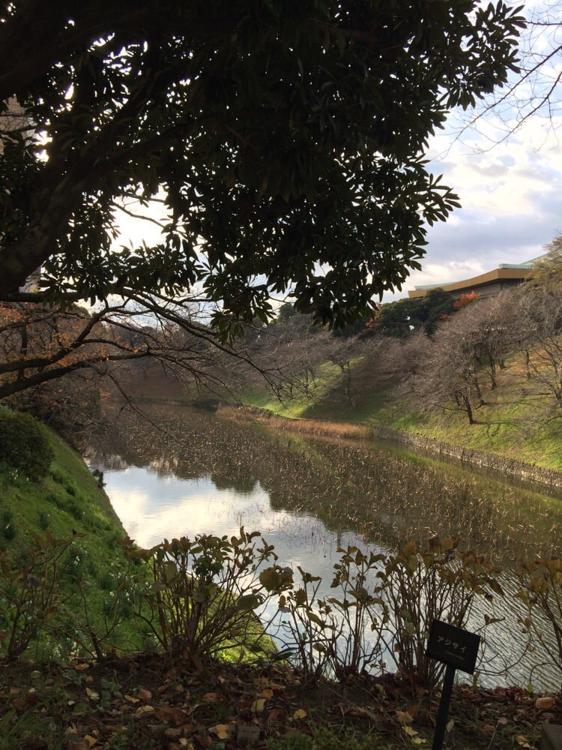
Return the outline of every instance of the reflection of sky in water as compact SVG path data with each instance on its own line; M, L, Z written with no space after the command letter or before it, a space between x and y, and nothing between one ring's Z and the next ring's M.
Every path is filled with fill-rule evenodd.
M366 544L362 537L350 531L338 533L327 529L321 520L310 514L272 509L268 494L257 481L251 490L245 492L232 488L218 488L209 475L186 480L148 468L129 467L122 470L105 470L104 477L107 493L128 534L142 547L147 548L157 544L163 539L205 533L230 536L238 533L242 525L249 531L259 530L267 542L274 545L281 565L299 566L323 579L319 591L321 597L329 593L338 547L356 544L363 549L370 548L380 552L380 547ZM512 641L512 634L518 633L517 612L500 600L497 615L505 619L489 632L487 657L495 653L510 658L519 651L519 637ZM538 654L526 654L513 670L507 683L528 684L531 667L537 662ZM552 676L543 665L533 674L534 687L553 688ZM483 600L476 603L470 628L477 628L482 622L484 612L495 614ZM496 675L481 678L484 685L505 684L505 679ZM492 662L493 671L502 665Z
M339 545L358 544L365 545L361 537L351 532L344 532L339 535L327 529L322 521L311 515L271 509L268 493L257 483L251 492L243 494L233 489L218 489L208 475L194 480L184 480L171 476L162 476L148 469L131 467L121 471L107 471L103 474L108 495L128 534L142 547L151 547L165 538L211 533L220 536L237 534L242 525L249 531L259 530L267 542L274 545L282 565L298 566L330 580Z

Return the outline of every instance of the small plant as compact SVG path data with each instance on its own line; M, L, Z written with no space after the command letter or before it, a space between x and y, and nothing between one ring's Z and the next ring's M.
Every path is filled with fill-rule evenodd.
M76 520L80 521L83 519L84 513L83 509L73 500L68 501L70 502L65 503L65 508Z
M55 467L50 470L50 475L53 480L58 484L64 485L66 478L63 472L59 469Z
M10 541L14 539L16 535L16 528L13 522L13 513L8 510L2 512L1 517L1 533L5 540Z
M318 595L322 579L297 568L300 577L299 588L294 588L291 569L271 568L261 574L264 584L279 592L280 632L278 638L285 632L284 646L293 652L292 659L305 676L315 678L323 674L342 679L352 674L358 674L379 664L382 656L382 631L387 619L385 606L375 574L384 557L373 553L365 554L355 547L340 550L340 561L334 565L334 578L331 585L334 594L320 599Z
M17 533L15 525L11 522L5 523L2 527L2 535L6 541L10 541L15 538Z
M50 521L48 514L44 512L40 512L38 516L38 526L44 531L49 527Z
M102 590L107 591L111 591L114 584L113 578L110 574L106 573L100 577L99 582L99 586Z
M139 586L141 582L146 582L142 575L134 574L128 568L103 577L106 595L100 605L91 594L92 583L80 576L76 578L76 585L72 597L66 602L63 612L64 616L58 619L58 634L73 640L75 652L101 660L112 650L119 647L121 640L121 624L133 616L140 594Z
M245 648L251 643L253 649L265 648L269 642L254 613L264 606L270 596L259 579L259 571L265 562L275 557L272 547L264 543L258 532L248 533L242 528L238 537L219 537L199 534L193 541L185 537L164 542L151 550L143 551L130 547L130 556L144 559L151 568L153 580L144 590L141 604L136 613L149 627L163 650L174 654L183 653L194 658L218 656L227 648ZM262 547L257 546L261 539Z
M538 559L531 564L525 565L520 572L519 580L520 586L517 596L524 601L528 609L527 615L521 622L525 631L531 633L541 645L553 664L562 672L562 559Z
M57 507L60 508L64 507L64 503L61 499L56 493L51 492L46 494L45 499L47 502L51 503Z
M1 409L0 414L0 453L3 463L14 478L22 477L37 482L43 479L47 474L53 458L53 452L43 431L37 422L30 415Z
M387 650L396 664L399 674L410 681L413 687L420 685L430 688L435 686L439 680L442 668L426 655L426 644L431 622L435 619L445 621L458 627L465 626L477 594L492 600L494 594L502 595L502 590L494 576L494 572L484 558L470 553L460 554L456 540L450 537L443 539L435 537L424 549L413 541L406 543L399 552L387 558L382 571L377 574L381 582L388 614L388 622L385 639Z
M92 474L96 481L99 488L101 488L105 487L104 474L101 470L95 468L92 470Z
M63 569L63 560L70 542L55 539L48 535L36 536L32 544L15 557L6 552L0 553L0 658L15 659L25 652L29 645L46 627L48 623L58 611L63 597L60 581Z

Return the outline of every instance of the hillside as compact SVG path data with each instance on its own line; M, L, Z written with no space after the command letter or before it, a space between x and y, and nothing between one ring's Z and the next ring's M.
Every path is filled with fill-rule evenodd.
M352 362L350 376L344 375L330 362L318 368L316 385L307 395L300 393L293 398L285 398L281 401L266 388L240 394L241 403L266 409L280 416L365 424L369 426L381 425L395 429L410 432L469 448L486 451L551 469L562 470L562 419L538 419L547 398L526 379L523 354L519 353L506 359L505 366L497 375L497 386L493 391L485 383L482 387L484 404L475 411L477 423L470 425L465 414L454 408L452 404L444 402L439 410L429 414L417 408L415 396L389 375L382 377L376 362L368 354ZM352 385L352 396L348 395L350 378Z
M97 478L93 476L79 455L56 433L44 425L39 424L54 454L48 475L40 481L32 481L21 477L13 479L7 471L0 469L0 517L2 524L0 535L0 551L11 566L24 566L35 551L52 543L49 539L61 540L62 555L59 564L64 604L74 607L75 611L83 609L84 632L88 629L88 619L99 625L108 616L108 601L112 599L119 578L128 565L119 542L126 537L123 528ZM41 660L51 658L75 647L65 629L58 628L53 638L35 640L25 654L32 658ZM111 637L116 647L140 645L140 634L127 621ZM82 639L79 626L71 639Z

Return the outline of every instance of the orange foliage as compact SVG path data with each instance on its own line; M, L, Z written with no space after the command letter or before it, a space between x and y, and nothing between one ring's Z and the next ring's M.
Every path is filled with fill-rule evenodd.
M453 305L453 309L459 310L479 299L479 295L475 292L469 292L461 294L454 302Z

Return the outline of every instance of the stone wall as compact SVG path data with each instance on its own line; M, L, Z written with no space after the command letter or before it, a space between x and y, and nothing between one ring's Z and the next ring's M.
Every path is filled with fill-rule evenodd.
M503 478L508 477L545 487L557 494L562 495L562 472L548 469L497 455L453 445L446 443L414 433L408 433L381 426L373 428L373 435L375 439L389 440L414 449L423 451L441 458L456 461L466 465L474 466L480 469L501 474Z

